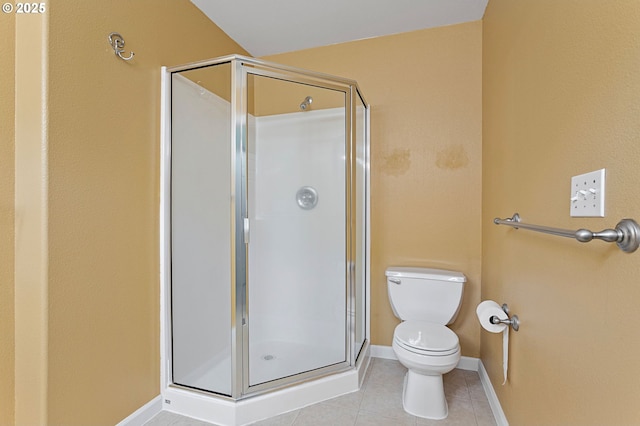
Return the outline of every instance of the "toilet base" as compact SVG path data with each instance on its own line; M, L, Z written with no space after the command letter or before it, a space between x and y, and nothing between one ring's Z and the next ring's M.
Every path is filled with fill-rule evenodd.
M409 369L404 379L403 400L403 406L405 411L410 414L419 417L435 420L445 419L448 415L448 407L445 396L442 375L427 375L419 374Z

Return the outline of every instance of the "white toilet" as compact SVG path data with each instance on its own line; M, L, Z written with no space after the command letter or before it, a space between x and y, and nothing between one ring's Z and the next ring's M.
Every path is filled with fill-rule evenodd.
M446 326L455 320L461 304L465 275L459 272L433 269L406 267L390 267L386 269L388 296L395 316L404 321L395 328L392 347L400 363L408 369L404 384L403 397L403 405L406 412L413 415L429 419L444 419L449 414L444 392L442 375L455 368L461 356L458 336Z

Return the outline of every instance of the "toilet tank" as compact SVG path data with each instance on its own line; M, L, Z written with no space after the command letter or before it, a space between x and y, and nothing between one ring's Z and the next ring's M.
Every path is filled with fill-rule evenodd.
M464 274L454 271L409 267L389 267L386 271L388 294L389 300L395 315L402 320L414 320L427 321L445 325L452 323L458 314L462 299L463 289L466 278Z

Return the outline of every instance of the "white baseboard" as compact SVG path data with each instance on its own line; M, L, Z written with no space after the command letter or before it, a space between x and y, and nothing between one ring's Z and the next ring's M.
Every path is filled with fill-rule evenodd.
M458 369L472 371L479 371L479 364L481 363L480 359L471 357L462 356L456 368Z
M493 387L487 372L482 362L480 360L479 365L479 369L478 371L482 385L490 405L493 414L495 419L498 426L509 426L509 424Z
M371 345L371 357L377 358L398 360L391 346Z
M162 411L162 403L161 396L159 395L153 399L130 415L117 424L116 426L142 426L156 415Z

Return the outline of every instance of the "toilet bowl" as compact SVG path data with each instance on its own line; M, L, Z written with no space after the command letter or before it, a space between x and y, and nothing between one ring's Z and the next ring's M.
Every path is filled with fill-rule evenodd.
M392 347L400 363L408 369L405 379L403 391L403 407L407 413L420 417L437 420L446 418L449 413L444 391L442 375L447 373L457 366L461 356L458 336L445 325L453 322L459 310L462 298L462 290L466 277L459 272L419 268L391 267L386 270L389 298L394 314L403 321L395 328Z
M404 384L403 395L403 407L407 413L420 417L437 420L446 418L448 414L448 407L445 397L442 375L449 372L457 366L461 356L459 341L457 335L446 327L438 324L416 321L405 321L395 329L392 347L400 363L408 369ZM407 338L407 327L411 330L415 338Z

